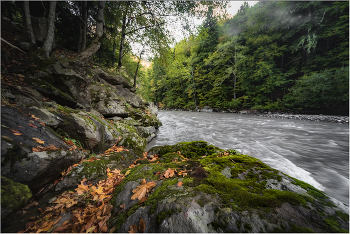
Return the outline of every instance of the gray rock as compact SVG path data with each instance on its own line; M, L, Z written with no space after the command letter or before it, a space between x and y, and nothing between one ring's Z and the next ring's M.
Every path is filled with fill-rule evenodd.
M221 171L221 175L222 173L226 178L230 179L231 177L231 168L227 166L224 168L225 169Z
M147 108L150 112L152 114L156 116L158 115L158 107L156 105L155 106L153 102L148 102L147 104L146 102Z
M28 51L29 51L31 46L29 42L19 42L18 45L21 50L22 48L22 50L27 52Z
M205 106L204 108L199 111L203 112L213 112L213 109L209 106Z
M39 108L34 106L29 108L29 112L33 115L34 115L41 120L40 121L44 123L44 124L55 128L64 120L57 115L52 113L48 110L47 109Z
M37 152L29 153L26 158L24 158L15 162L10 170L8 170L10 165L9 163L4 167L2 167L2 175L3 175L14 180L14 181L28 185L31 190L36 190L42 187L59 176L61 172L67 168L71 165L78 162L82 159L86 157L88 153L80 151L63 151L57 151L49 152L51 151Z

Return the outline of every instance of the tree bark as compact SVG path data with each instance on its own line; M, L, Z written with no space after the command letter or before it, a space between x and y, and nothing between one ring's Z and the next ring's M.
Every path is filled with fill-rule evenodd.
M136 88L136 83L137 75L139 67L140 62L142 57L142 53L145 51L142 50L140 54L140 56L137 66L134 78L134 83L133 87Z
M101 40L103 36L105 30L104 29L104 15L105 1L100 1L99 4L98 13L96 21L97 22L96 29L95 37L92 42L90 46L85 50L81 52L78 56L78 60L79 59L84 62L87 62L91 60L91 59L101 46Z
M119 54L118 65L119 75L121 75L122 60L123 56L124 48L124 44L126 33L126 19L128 11L129 3L130 2L126 2L126 10L124 12L122 24L121 40L120 45Z
M83 14L83 21L84 21L82 37L83 37L81 50L84 51L86 48L86 44L87 28L87 1L83 1L83 10L82 8Z
M55 26L54 25L56 13L56 1L52 1L51 3L50 1L50 6L48 20L48 30L45 42L44 43L43 48L45 53L45 57L49 59L49 55L52 50L54 39Z
M31 19L30 11L29 6L29 1L24 1L24 6L25 20L27 31L27 35L32 46L36 46L36 43L32 26Z

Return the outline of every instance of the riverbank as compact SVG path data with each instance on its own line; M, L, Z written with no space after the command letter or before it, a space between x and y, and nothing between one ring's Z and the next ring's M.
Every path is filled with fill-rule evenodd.
M270 112L262 112L255 110L244 110L240 111L232 110L221 110L208 108L204 108L202 109L191 110L179 109L161 109L159 110L170 111L182 111L203 112L213 112L226 113L241 114L252 115L260 117L275 118L288 119L292 119L306 121L310 121L331 122L336 123L349 124L349 116L333 115L323 115L321 114L315 115L299 114L278 112L274 113Z

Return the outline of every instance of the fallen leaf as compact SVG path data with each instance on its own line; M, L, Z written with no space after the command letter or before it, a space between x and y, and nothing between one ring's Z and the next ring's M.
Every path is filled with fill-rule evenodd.
M45 124L41 122L38 122L42 125L45 126Z
M41 144L45 144L43 143L45 142L37 138L33 137L32 139L34 139L37 143Z
M36 120L39 120L39 118L38 118L33 115L31 115L32 118Z
M143 184L137 187L132 191L134 194L131 198L131 200L135 200L136 199L141 200L147 193L151 191L152 188L156 186L156 183L153 181L145 184Z
M141 186L142 185L147 183L145 179L144 178L141 182Z
M29 123L28 124L28 125L34 128L37 128L37 126L33 125L35 124Z
M35 206L39 204L38 202L34 201L33 202L24 207L23 210L26 210L33 206Z
M144 202L148 199L148 197L144 197L137 203L140 204Z
M11 133L12 131L14 135L22 135L22 134L19 130L15 129L10 129Z
M136 224L134 224L129 227L130 231L129 229L128 233L137 233L137 228Z
M86 232L87 233L91 233L95 230L96 226L93 226L89 228Z
M166 178L173 177L175 173L175 171L170 168L167 169L169 170L166 170L162 175L161 173L160 179Z
M125 208L125 204L119 206L121 207L119 208L124 209Z
M132 170L128 170L127 172L126 170L125 176L127 176L130 172Z
M184 184L183 183L181 180L180 182L178 182L177 186L180 187Z
M141 218L140 222L139 223L139 232L144 233L145 231L145 223L143 219Z
M13 141L13 139L7 136L1 135L1 138L9 141Z

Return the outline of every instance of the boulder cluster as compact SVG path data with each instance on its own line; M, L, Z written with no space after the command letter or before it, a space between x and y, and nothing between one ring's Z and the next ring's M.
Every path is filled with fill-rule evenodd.
M104 167L121 168L129 164L143 152L148 142L155 137L156 130L161 124L156 116L158 111L157 107L152 103L145 103L140 97L135 94L135 90L127 79L97 66L86 65L76 60L62 58L40 66L40 69L19 74L8 75L2 82L1 131L1 166L2 184L9 184L2 188L2 220L28 202L28 198L40 196L48 191L59 190L76 185L80 182L77 178L54 182L69 168L87 158L105 151L115 145L127 148L129 151L119 152L103 163ZM69 174L76 174L79 170L90 175L78 175L91 179L97 179L99 175L99 165L89 171L83 163ZM9 192L18 190L18 194ZM22 197L26 199L18 199L18 195Z

